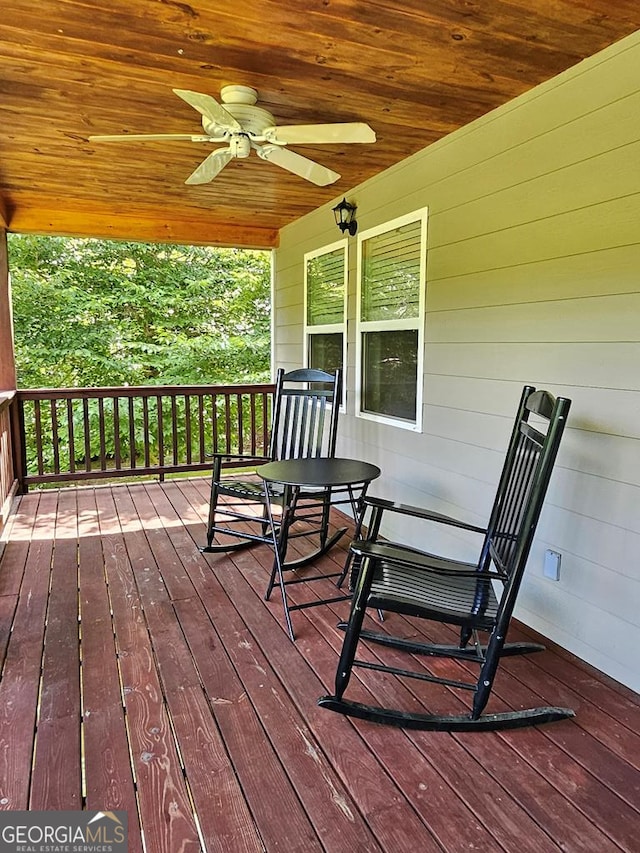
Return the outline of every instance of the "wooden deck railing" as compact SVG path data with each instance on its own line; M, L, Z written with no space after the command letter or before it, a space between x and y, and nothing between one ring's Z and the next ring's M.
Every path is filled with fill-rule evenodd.
M21 390L15 394L16 416L13 420L14 444L18 447L16 473L22 491L35 484L153 474L163 478L168 473L205 470L210 467L212 452L262 455L268 446L273 384L218 386L163 386Z

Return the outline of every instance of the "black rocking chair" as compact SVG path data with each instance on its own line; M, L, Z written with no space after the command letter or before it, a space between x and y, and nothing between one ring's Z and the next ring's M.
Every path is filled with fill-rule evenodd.
M335 455L339 409L341 397L341 370L331 374L315 369L299 369L286 373L280 368L276 377L269 451L264 457L220 454L214 454L206 545L201 550L206 553L231 552L260 542L273 543L263 480L252 474L244 474L237 478L222 475L222 463L232 461L248 467L292 458L331 457ZM289 534L289 538L300 536L315 538L312 552L297 560L283 564L282 569L298 568L308 564L327 551L347 531L344 527L329 537L329 501L322 501L316 512L301 511L299 519L304 521L303 531ZM277 505L283 496L270 491L270 505Z
M569 708L544 707L483 715L501 657L543 650L544 646L534 643L504 642L571 402L526 385L523 392L487 529L477 527L443 515L370 497L364 502L373 508L367 538L353 543L355 587L349 621L340 625L346 632L335 680L335 694L318 699L319 706L359 718L406 728L453 731L511 728L557 720L575 715ZM469 714L445 715L410 712L355 702L343 699L354 665L473 691L472 707ZM378 538L384 512L394 512L483 534L484 538L477 563L464 563ZM436 676L425 670L407 669L356 659L356 649L360 639L374 641L416 655L432 655L479 665L478 679L455 680ZM460 645L438 645L392 636L378 631L362 630L366 607L458 626L460 630ZM486 646L479 641L478 631L490 634Z

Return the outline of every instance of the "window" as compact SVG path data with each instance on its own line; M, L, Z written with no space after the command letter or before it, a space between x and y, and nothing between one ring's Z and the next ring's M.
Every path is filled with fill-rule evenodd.
M338 368L343 369L345 362L346 334L347 258L348 241L344 239L304 256L305 296L305 357L307 366L333 372Z
M414 430L421 431L425 296L426 286L426 234L427 208L361 233L358 238L357 366L358 388L358 416Z

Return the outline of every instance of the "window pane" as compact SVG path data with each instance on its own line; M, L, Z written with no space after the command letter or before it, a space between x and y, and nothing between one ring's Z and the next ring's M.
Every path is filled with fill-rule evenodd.
M340 249L307 260L307 324L311 326L338 323L342 323L344 318L344 249Z
M412 421L416 421L417 357L418 335L417 329L404 331L368 332L363 334L363 411Z
M418 317L419 311L421 249L421 220L403 226L364 240L362 246L363 275L362 282L361 317L362 321L379 321Z
M315 334L309 335L308 342L308 363L309 367L323 370L332 373L343 366L343 337L342 333L332 333L330 334Z

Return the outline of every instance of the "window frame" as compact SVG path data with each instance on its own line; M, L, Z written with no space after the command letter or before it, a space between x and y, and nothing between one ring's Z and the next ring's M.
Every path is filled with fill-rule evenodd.
M424 207L366 230L358 234L357 243L356 324L356 417L367 420L416 432L422 432L426 295L427 228L428 208ZM366 241L416 222L420 223L420 246L418 308L417 317L388 320L366 321L362 319L364 248ZM363 409L364 395L364 337L367 332L391 332L395 330L402 331L417 330L416 389L416 421L369 411Z
M309 367L310 350L311 338L315 335L342 334L342 392L341 411L345 410L346 392L347 338L348 277L348 239L344 238L304 254L303 259L304 268L303 333L304 366ZM310 325L308 321L309 295L308 280L308 263L318 257L338 252L340 249L343 254L343 283L342 322L336 323Z

